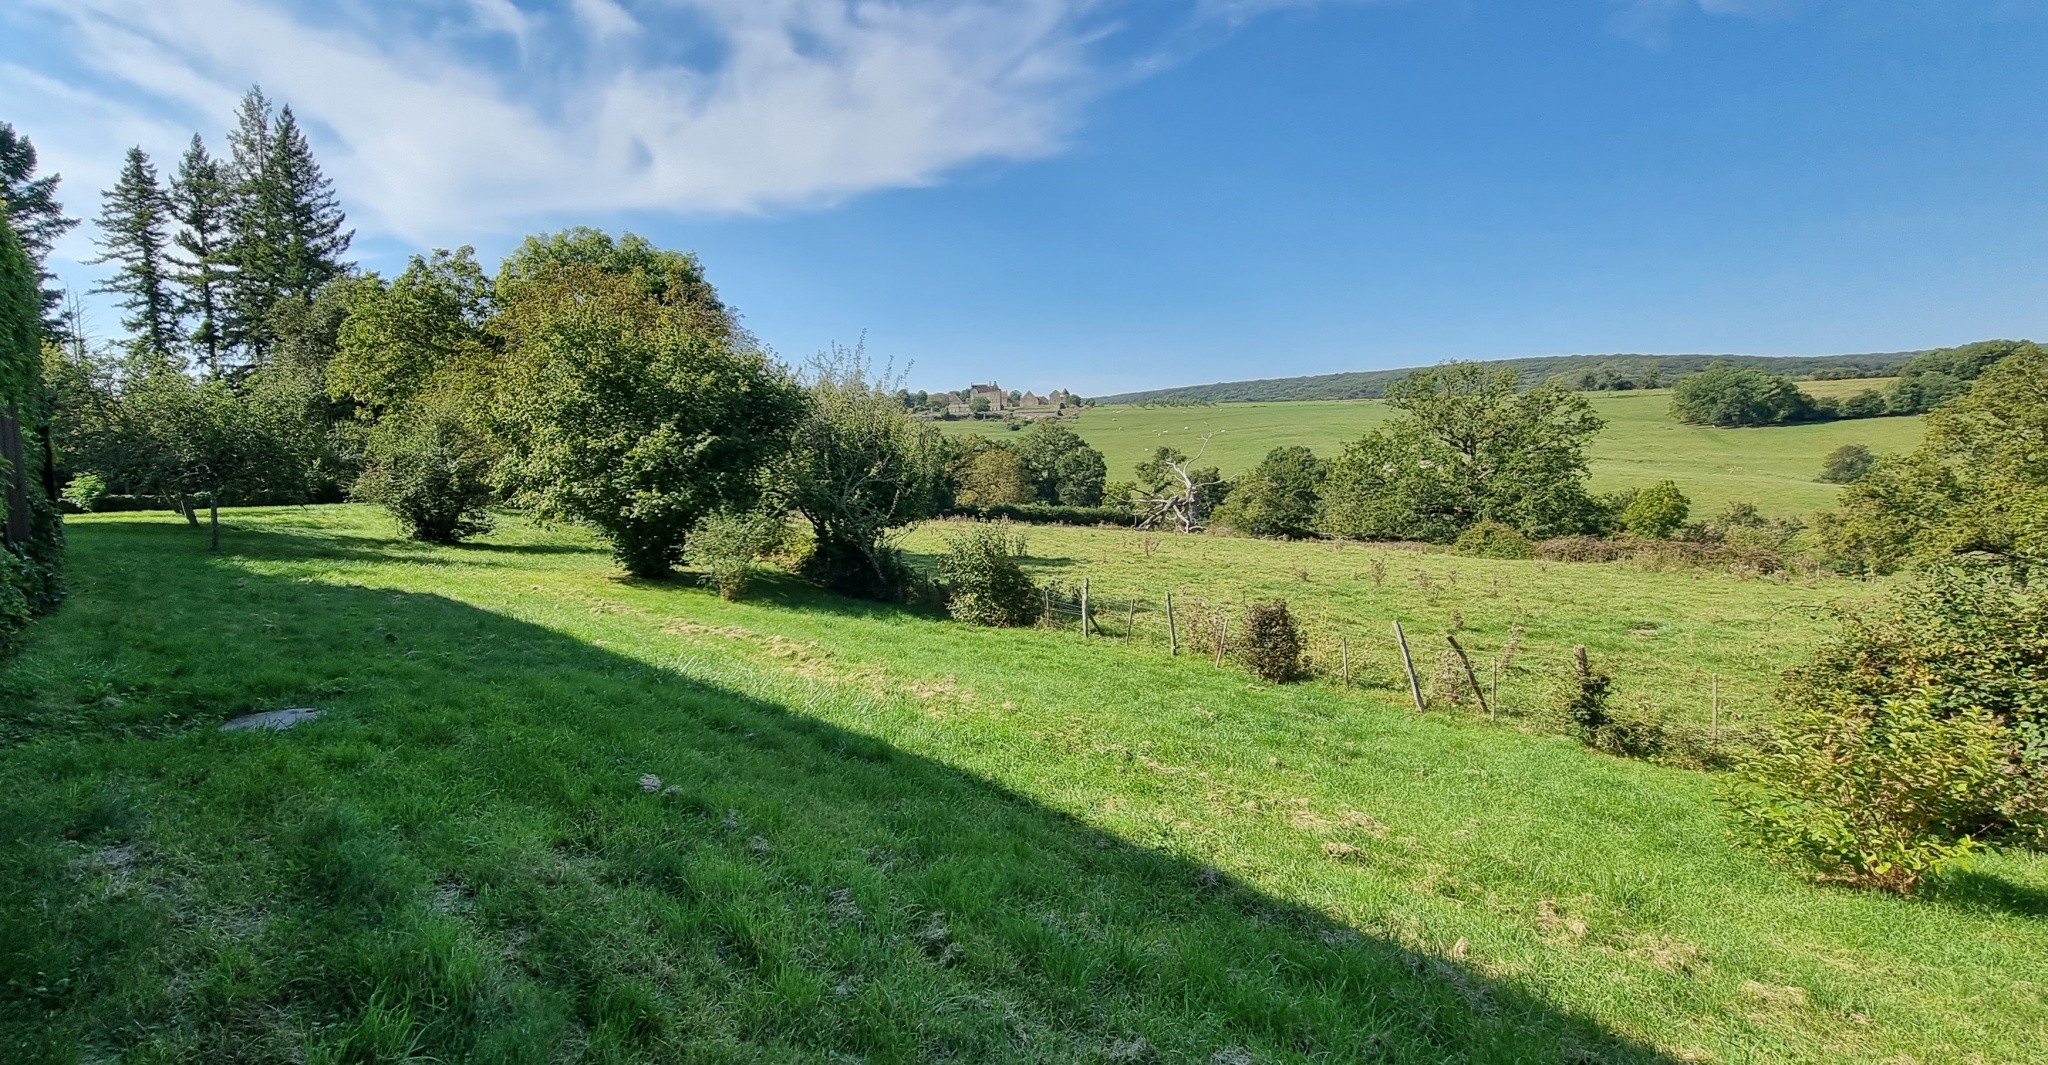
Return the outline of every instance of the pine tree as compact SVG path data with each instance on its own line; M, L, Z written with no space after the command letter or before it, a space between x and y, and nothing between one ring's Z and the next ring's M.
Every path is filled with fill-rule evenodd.
M225 176L228 186L226 262L233 268L227 280L221 340L253 362L261 362L270 342L265 320L271 303L269 234L275 227L266 208L272 198L265 195L264 169L271 152L272 105L259 86L251 86L239 106L236 129L229 134L230 156Z
M285 298L306 303L323 284L345 273L350 265L341 259L354 234L341 228L345 220L330 182L322 172L290 107L275 113L259 87L252 87L241 104L236 131L230 137L232 152L229 257L235 270L230 281L225 339L253 363L265 362L274 339L269 321L272 310Z
M94 290L120 296L120 305L128 312L122 323L144 350L166 356L176 350L179 317L167 278L171 202L160 185L156 169L141 148L130 148L116 186L104 194L103 206L97 222L101 232L97 242L103 253L91 265L118 264L114 276Z
M78 224L78 220L66 217L55 197L60 178L57 174L36 178L37 154L30 139L18 135L11 124L0 120L0 200L5 200L9 220L40 275L40 305L45 331L58 336L65 332L59 320L59 307L64 295L53 283L54 277L45 268L46 258L55 241Z
M278 296L309 302L321 286L346 272L348 265L341 258L352 242L353 232L341 229L346 219L330 182L319 166L289 105L280 111L266 168L265 184L278 199L274 217L278 225L272 241L277 256L275 281Z
M173 217L182 227L174 239L181 254L172 254L173 278L179 288L179 311L195 320L188 338L196 354L211 373L219 376L225 339L225 304L231 275L226 267L230 259L229 217L231 188L221 163L210 156L200 136L194 135L171 184L170 197Z

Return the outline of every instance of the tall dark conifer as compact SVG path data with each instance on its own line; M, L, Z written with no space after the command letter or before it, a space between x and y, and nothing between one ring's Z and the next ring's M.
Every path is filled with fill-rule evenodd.
M228 188L226 261L232 269L227 279L221 340L251 362L261 362L270 345L266 319L271 300L269 240L275 226L269 215L270 198L265 195L264 167L271 153L273 106L259 86L252 86L239 104L236 128L229 135L230 156L224 173Z
M271 314L281 300L309 301L321 286L349 269L343 258L354 234L342 228L345 218L331 185L320 169L301 126L289 106L276 113L259 88L252 88L242 102L236 130L231 134L229 256L234 268L229 287L226 340L251 363L264 363L274 342Z
M171 256L181 312L194 322L187 338L199 360L216 376L221 372L225 335L225 306L229 287L231 187L220 161L210 156L201 138L195 133L169 189L172 214L181 227L174 239L178 251Z
M276 122L264 182L277 201L273 215L277 227L272 240L275 254L277 297L310 301L318 288L347 271L342 257L352 242L353 232L342 228L346 219L329 179L324 175L289 104L282 109Z
M95 290L120 296L119 304L127 311L122 323L139 347L159 357L171 355L179 346L178 312L168 278L171 216L169 200L147 155L138 147L130 148L115 188L106 191L97 223L101 233L96 241L102 252L92 265L115 264L115 274Z
M77 219L66 217L55 198L59 175L36 177L37 154L30 139L18 135L11 124L0 121L0 200L5 200L10 222L40 276L39 300L45 332L61 336L60 307L64 294L45 268L47 256L55 240L79 224Z

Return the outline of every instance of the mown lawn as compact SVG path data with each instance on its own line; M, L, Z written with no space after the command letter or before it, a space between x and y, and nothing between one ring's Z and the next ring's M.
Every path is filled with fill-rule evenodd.
M1754 502L1767 514L1804 516L1832 505L1839 488L1814 480L1827 453L1844 444L1861 443L1881 453L1909 451L1922 435L1921 418L1883 418L1760 429L1716 429L1681 424L1669 418L1670 391L1587 394L1594 408L1608 423L1591 450L1593 487L1601 492L1673 479L1694 501L1696 520L1710 518L1734 501ZM1205 461L1214 461L1227 477L1251 468L1274 446L1307 446L1325 459L1335 457L1344 445L1391 417L1391 410L1378 400L1222 404L1208 407L1105 406L1089 409L1067 424L1104 454L1112 480L1131 478L1133 467L1165 444L1193 454L1210 435ZM937 423L949 434L1007 435L1000 423L960 421ZM1833 393L1846 383L1869 388L1874 382L1812 382L1818 392Z
M508 523L482 544L443 550L398 543L375 511L344 507L231 512L221 557L172 517L115 514L72 524L74 599L0 675L0 1060L17 1061L1500 1061L2031 1061L2048 1026L2048 860L1997 854L1912 901L1813 887L1727 844L1705 775L1607 758L1563 741L1452 714L1414 715L1386 691L1262 685L1202 661L1053 632L976 630L900 610L846 603L776 579L754 601L730 605L685 582L628 583L586 537ZM285 734L223 734L213 726L238 713L305 704L328 713Z

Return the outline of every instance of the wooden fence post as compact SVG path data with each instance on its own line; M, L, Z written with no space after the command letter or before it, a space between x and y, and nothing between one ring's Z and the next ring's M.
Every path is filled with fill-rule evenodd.
M1049 585L1043 589L1043 623L1050 629L1054 623L1052 607L1052 600L1051 589Z
M1710 739L1713 743L1718 741L1719 700L1718 695L1718 674L1711 674L1711 716Z
M1081 622L1081 633L1086 639L1090 634L1089 630L1090 622L1090 590L1089 579L1084 576L1081 592L1080 604Z
M1169 590L1165 595L1166 615L1169 632L1169 641L1170 655L1177 657L1178 649L1176 623L1172 595Z
M1477 699L1490 719L1493 715L1485 692L1479 685L1474 668L1467 654L1452 634L1446 633L1445 638L1462 664L1465 673Z
M1342 681L1344 688L1349 689L1351 685L1351 674L1349 662L1348 643L1348 636L1341 636L1340 640L1342 671Z
M1127 614L1127 623L1126 630L1123 636L1124 642L1128 643L1134 630L1135 618L1135 600L1133 600L1129 606Z
M1419 683L1402 627L1399 621L1395 619L1393 626L1402 656L1413 699L1419 713L1427 711Z
M1226 648L1229 623L1229 618L1225 616L1219 629L1215 647L1214 664L1218 669L1222 667Z

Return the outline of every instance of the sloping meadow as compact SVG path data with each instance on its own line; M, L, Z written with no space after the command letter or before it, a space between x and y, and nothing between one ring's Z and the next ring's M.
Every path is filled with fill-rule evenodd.
M1415 714L1376 634L1401 617L1418 645L1450 629L1490 652L1519 621L1528 660L1547 664L1573 642L1670 713L1706 712L1694 674L1722 675L1730 712L1758 713L1773 676L1823 632L1817 608L1860 589L1583 565L1490 562L1392 551L1081 530L1026 530L1034 572L1125 596L1289 597L1302 615L1357 623L1358 682L1267 685L1200 655L1069 631L977 629L916 612L837 600L772 574L739 604L688 582L623 581L593 541L508 520L481 544L439 549L398 542L375 511L338 507L233 512L220 558L174 517L114 514L73 523L75 598L0 675L0 1057L10 1061L502 1060L507 1061L2029 1061L2048 1027L2048 862L1997 854L1912 901L1817 888L1726 843L1708 774L1610 757L1464 709ZM218 732L236 714L297 706L326 712L284 733ZM1502 684L1503 705L1536 705L1535 673Z

